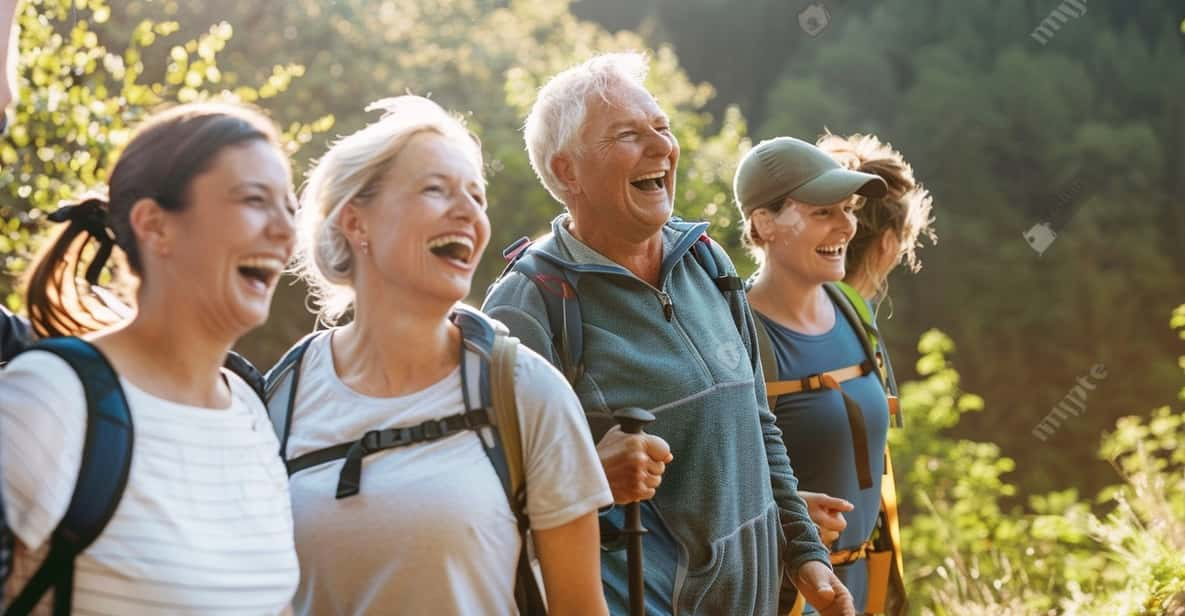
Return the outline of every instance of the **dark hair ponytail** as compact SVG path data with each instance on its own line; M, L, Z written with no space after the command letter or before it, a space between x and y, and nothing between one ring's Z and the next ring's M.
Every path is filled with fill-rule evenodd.
M119 322L127 312L118 305L132 303L126 273L141 274L140 254L130 222L131 207L141 199L154 199L164 210L179 211L187 206L189 187L195 177L205 172L222 149L258 139L279 145L274 124L258 111L238 105L210 103L180 105L152 116L139 127L108 175L109 200L95 197L58 209L48 219L65 225L44 245L26 279L26 301L33 330L41 337L85 334ZM100 276L105 268L113 275L108 285L100 286ZM84 265L83 284L78 278Z

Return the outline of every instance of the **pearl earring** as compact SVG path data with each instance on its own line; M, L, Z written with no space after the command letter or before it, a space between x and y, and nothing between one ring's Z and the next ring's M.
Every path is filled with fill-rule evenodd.
M361 242L361 249L363 253L369 255L369 244L368 240L364 239Z

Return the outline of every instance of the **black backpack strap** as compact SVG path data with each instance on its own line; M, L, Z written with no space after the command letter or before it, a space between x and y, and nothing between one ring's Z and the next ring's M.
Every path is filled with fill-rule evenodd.
M752 353L757 342L753 338L758 332L750 333L746 324L747 302L744 282L736 274L735 269L726 261L722 248L713 249L713 242L707 234L703 233L692 246L690 253L695 261L708 275L729 304L735 326L748 352ZM754 323L754 329L761 325Z
M224 367L239 377L250 386L259 398L266 406L265 385L264 375L248 360L243 356L231 350L224 361Z
M691 249L693 257L709 275L721 293L744 291L744 283L726 264L721 261L717 255L711 248L711 240L706 233L701 235Z
M427 420L416 426L367 431L359 440L340 444L307 453L286 462L289 476L304 469L339 459L345 458L336 490L336 498L341 499L356 495L360 491L361 481L362 460L368 455L382 451L442 439L464 431L480 429L489 425L487 413L483 410L465 412L438 419Z
M35 338L27 320L13 313L0 304L0 367L33 343Z
M48 589L54 587L54 615L68 615L71 611L75 558L97 538L113 515L125 488L131 464L134 436L131 414L117 375L107 360L97 348L81 339L69 337L41 341L29 349L51 352L67 362L82 382L87 404L87 420L79 474L71 500L63 517L51 535L47 557L6 611L7 616L17 616L30 613Z
M503 254L509 262L502 275L515 270L536 284L544 303L552 336L552 342L561 364L560 369L571 384L575 384L583 372L583 323L580 302L576 291L579 274L560 267L548 259L541 257L537 249L533 249L529 239L524 237L509 245Z
M263 398L274 430L280 445L279 452L282 460L287 461L287 442L291 429L292 415L299 383L301 364L310 343L323 332L312 332L295 344L264 377Z

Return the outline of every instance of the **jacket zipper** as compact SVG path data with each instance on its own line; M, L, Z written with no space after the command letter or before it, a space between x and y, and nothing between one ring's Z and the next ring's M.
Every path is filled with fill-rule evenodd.
M666 321L672 324L682 337L689 350L690 350L705 377L710 380L712 377L712 373L707 363L700 355L698 350L692 341L690 337L679 324L673 323L673 317L675 312L675 308L672 299L668 293L657 288L645 281L641 281L647 286L658 296L662 305L663 315Z

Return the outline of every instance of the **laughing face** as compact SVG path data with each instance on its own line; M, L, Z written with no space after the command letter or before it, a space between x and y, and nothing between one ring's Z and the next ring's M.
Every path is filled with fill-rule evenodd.
M676 168L679 155L679 145L671 131L669 119L649 93L636 85L620 83L610 89L605 99L594 96L589 102L585 123L579 137L578 151L572 155L569 194L574 203L568 203L570 208L583 209L589 213L580 220L580 226L600 225L616 233L633 233L641 237L649 237L669 219L673 210Z
M388 290L400 290L402 296L439 300L450 305L468 295L473 275L489 239L490 229L486 209L485 187L477 146L429 131L412 136L361 207L354 207L344 215L357 217L353 222L343 219L343 228L355 227L356 247L364 237L369 247L360 254L357 285L381 285Z
M173 239L161 261L161 278L177 282L188 305L197 309L199 322L209 328L240 335L265 322L277 281L294 248L293 210L295 205L289 166L284 156L274 145L262 140L256 140L226 148L214 158L208 171L194 178L186 192L188 202L185 209L167 214Z
M851 199L825 206L810 205L789 201L776 214L769 210L760 210L761 215L769 218L762 235L768 239L764 244L766 262L795 276L810 284L817 284L842 280L845 274L845 260L847 245L856 232L855 199Z

